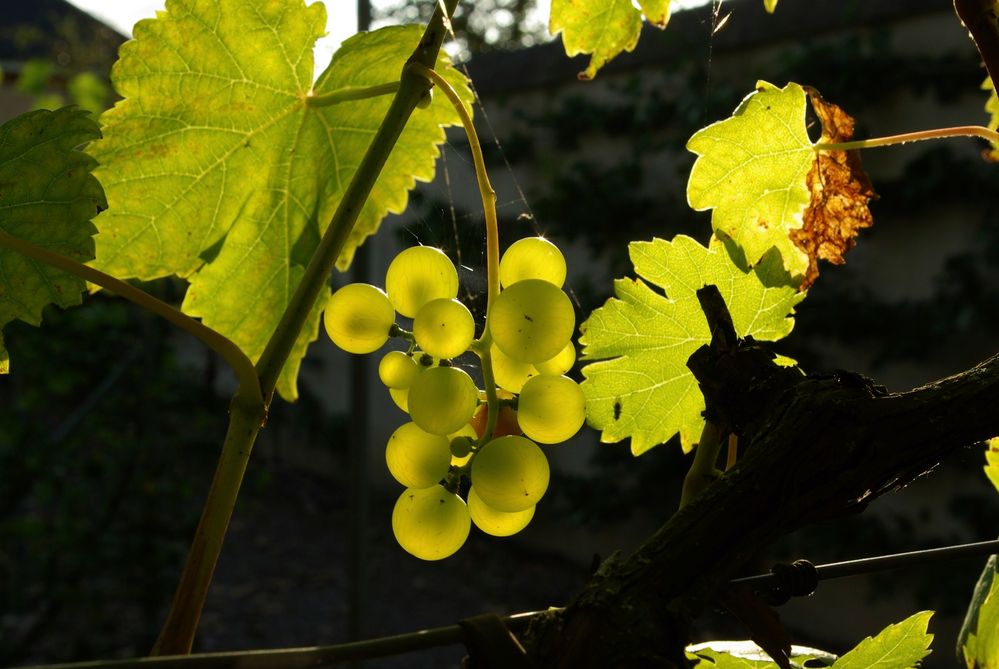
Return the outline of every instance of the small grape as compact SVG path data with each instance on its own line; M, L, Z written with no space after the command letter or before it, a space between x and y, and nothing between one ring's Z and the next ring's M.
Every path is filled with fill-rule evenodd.
M379 378L386 387L396 389L404 389L409 387L422 370L421 366L416 361L414 357L401 351L390 351L383 356L378 365Z
M509 513L525 510L536 504L544 494L548 485L550 472L547 458L535 443L521 436L505 436L490 441L478 451L472 462L471 480L481 500L493 509Z
M498 413L496 426L493 434L493 438L510 435L517 435L521 434L521 429L518 423L517 415L517 411L508 406L501 406ZM485 430L488 418L488 405L480 405L476 410L471 420L470 424L474 429L477 436L481 438Z
M519 393L527 379L538 374L538 370L531 364L515 360L504 353L494 344L490 349L491 363L495 382L499 387L512 393Z
M451 451L447 437L429 434L421 429L413 422L408 422L397 428L389 438L386 448L386 463L391 474L401 484L410 488L425 488L435 484L446 476L451 460Z
M403 549L418 558L429 561L443 559L455 553L465 542L470 531L470 518L467 506L461 498L439 485L421 489L411 488L405 490L395 504L392 515L392 527L396 540Z
M536 506L531 506L524 510L510 513L499 511L485 504L477 494L475 486L469 489L467 505L473 523L482 531L493 536L502 537L509 536L521 531L529 524L535 513Z
M397 312L408 318L414 318L422 306L431 300L440 298L449 299L457 297L458 278L456 269L448 257L440 250L432 247L418 246L403 250L391 262L387 272L385 284L388 297Z
M455 299L440 298L429 301L420 308L414 319L413 331L417 344L425 351L436 358L447 359L456 357L467 351L474 338L474 320L471 313L465 305Z
M494 302L489 317L491 334L497 347L514 360L532 364L548 360L561 352L570 339L575 327L575 316L571 302L564 292L552 284L538 279L527 279L518 282L499 293Z
M507 249L500 260L499 273L500 282L504 288L524 279L541 279L561 288L566 278L566 263L562 254L553 243L542 237L531 237L518 240Z
M535 367L541 374L559 376L566 374L574 365L576 358L576 350L571 340L561 351L553 357L542 362L536 363Z
M473 442L477 439L477 435L471 424L465 424L462 428L455 432L449 433L448 437L452 444L457 438L467 438L469 443ZM468 463L472 456L472 452L460 457L455 455L452 450L451 466L462 467Z
M372 285L361 283L352 283L338 289L330 298L325 307L324 320L326 331L332 342L345 351L356 354L365 354L373 352L385 344L389 336L389 331L395 320L395 311L385 293L380 289Z
M408 407L412 420L424 430L433 434L445 435L458 430L469 422L478 404L478 393L474 382L468 374L462 370L454 367L433 367L421 373L409 388Z
M585 419L585 398L582 390L576 382L565 376L540 375L531 379L524 385L518 401L518 419L525 435L531 439L540 443L549 444L562 443L577 433Z
M450 440L450 453L453 459L457 459L461 460L467 457L471 452L471 447L473 443L472 439L466 436L460 436Z

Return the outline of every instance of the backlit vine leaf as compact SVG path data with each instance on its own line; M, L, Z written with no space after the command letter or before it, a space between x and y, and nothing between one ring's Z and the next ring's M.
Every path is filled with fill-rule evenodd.
M88 112L73 108L64 108L56 111L40 110L21 115L0 126L0 229L12 236L84 263L93 258L95 228L90 221L107 204L100 183L90 174L96 163L91 157L79 150L79 146L100 136L99 128ZM0 246L0 328L16 319L35 325L40 323L43 309L50 304L65 307L79 304L85 287L83 280ZM0 374L9 372L9 357L0 333Z
M590 60L586 70L578 75L582 79L592 79L603 66L623 51L632 51L637 44L642 26L642 14L654 26L664 29L670 16L669 0L639 0L637 8L631 0L552 0L549 29L553 36L561 32L566 55L590 54Z
M772 246L777 248L789 273L801 276L804 290L817 278L819 258L842 264L842 254L853 246L857 231L872 224L867 202L875 195L855 152L816 150L808 135L806 125L806 90L793 82L781 89L760 81L755 92L746 97L731 117L700 130L688 141L687 148L699 156L691 171L687 192L689 205L697 210L712 209L712 226L732 239L743 249L750 264L756 263ZM838 143L852 138L853 120L838 107L822 100L815 90L809 89L812 105L824 128L819 143Z
M768 341L778 340L792 331L794 306L804 297L786 274L776 253L768 254L752 271L745 271L730 257L731 248L714 238L707 249L689 237L679 236L670 241L632 242L628 248L638 279L620 279L615 282L615 294L581 326L585 381L581 384L587 399L588 423L602 431L602 441L615 442L631 437L632 452L638 455L680 433L683 449L692 449L703 426L704 401L695 379L685 365L690 355L711 338L695 292L705 284L717 285L730 311L738 334Z
M989 97L986 102L985 107L985 111L991 116L987 126L990 130L999 130L999 98L993 85L991 78L986 78L982 85L982 89L990 92ZM991 147L983 152L984 157L989 160L999 162L999 146L993 143Z
M934 636L926 631L932 611L922 611L897 624L891 624L874 637L868 637L854 648L842 656L832 665L832 669L908 669L915 666L930 653L929 648Z
M986 461L985 472L988 478L999 492L999 437L995 437L987 441L986 454Z
M422 34L418 26L398 27L362 34L346 41L313 88L313 44L325 31L325 8L318 2L307 7L302 0L217 0L213 2L169 1L157 19L139 21L112 72L113 85L124 100L103 116L105 139L92 148L101 165L97 174L107 190L110 209L97 219L97 266L118 276L148 279L175 274L192 282L182 308L235 341L253 361L258 358L302 276L304 268L389 105L391 96L320 107L307 106L306 98L343 88L397 82L403 66ZM415 180L431 180L444 126L459 120L442 95L427 110L417 110L394 150L337 265L344 269L363 238L373 232L387 212L402 212ZM298 367L308 345L317 335L319 316L328 293L320 296L282 373L277 390L286 398L295 398ZM471 99L465 80L444 62L438 65L467 101Z
M999 558L994 555L989 558L973 592L972 599L958 638L958 655L968 669L992 669L999 666Z
M772 14L775 10L779 0L764 0L764 5L767 12Z

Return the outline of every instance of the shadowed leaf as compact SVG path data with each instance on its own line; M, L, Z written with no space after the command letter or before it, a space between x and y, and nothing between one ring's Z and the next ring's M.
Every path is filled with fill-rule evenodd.
M79 150L79 146L100 136L99 128L88 112L72 107L54 111L41 110L21 115L0 126L0 229L12 236L84 263L93 258L95 229L90 220L107 205L100 185L91 173L97 162ZM0 328L16 319L35 325L40 324L43 308L50 304L65 307L80 304L85 285L83 280L0 246ZM9 358L0 335L0 374L9 372Z

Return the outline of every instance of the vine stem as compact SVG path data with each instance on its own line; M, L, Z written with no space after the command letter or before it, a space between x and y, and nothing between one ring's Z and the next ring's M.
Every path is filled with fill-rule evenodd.
M718 426L710 421L706 421L695 450L694 459L684 479L679 507L682 508L700 492L717 479L720 473L716 466L717 459L722 443L722 436Z
M944 128L914 132L864 140L859 140L841 143L819 143L814 145L814 151L843 151L883 147L918 141L956 137L979 137L994 143L999 143L999 132L980 126L955 126L957 127Z
M419 63L412 63L407 68L436 85L446 96L460 116L472 153L474 169L483 207L486 232L487 284L487 303L485 323L482 336L474 347L480 358L488 408L486 427L478 443L485 444L490 440L497 424L499 405L492 368L491 353L490 317L493 304L499 293L499 249L498 220L496 210L496 195L488 176L481 147L471 114L449 82L436 71Z
M95 268L80 263L67 257L0 231L0 246L4 246L33 259L71 274L108 290L159 316L194 336L219 354L233 369L239 382L241 391L247 394L247 399L262 401L259 379L253 364L236 344L223 335L146 292Z
M317 108L331 106L344 102L361 100L396 93L401 85L399 81L372 86L362 87L345 87L320 95L310 95L305 98L306 106Z
M428 82L405 67L402 71L398 88L389 109L356 170L287 307L256 365L263 402L252 402L237 393L231 405L230 421L222 452L192 545L166 620L152 655L184 655L190 653L196 629L228 525L256 436L263 423L280 374L303 327L327 283L329 275L373 187L410 117L429 89ZM453 12L459 0L444 0L435 10L421 39L407 63L435 64L446 33L444 19Z

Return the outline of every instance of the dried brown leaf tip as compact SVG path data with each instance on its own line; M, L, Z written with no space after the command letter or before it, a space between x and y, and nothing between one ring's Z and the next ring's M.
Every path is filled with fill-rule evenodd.
M791 240L809 256L809 266L802 283L801 290L807 289L819 275L818 260L823 259L838 265L845 262L843 255L855 245L855 239L861 229L869 227L874 223L867 203L876 195L856 151L819 151L806 180L811 196L810 204L804 212L802 229L791 231ZM854 119L836 105L826 102L815 89L806 88L811 105L823 128L819 143L841 143L853 139Z

